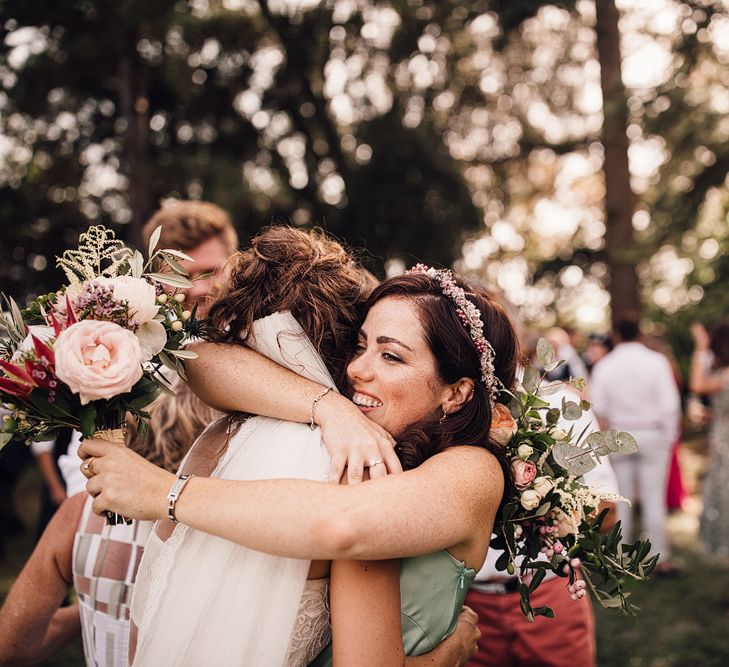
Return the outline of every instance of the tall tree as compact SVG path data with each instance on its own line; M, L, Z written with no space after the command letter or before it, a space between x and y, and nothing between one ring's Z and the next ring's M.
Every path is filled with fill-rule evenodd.
M629 314L638 314L640 310L639 288L636 267L635 241L632 221L635 208L635 197L631 187L628 154L629 141L627 136L628 114L627 99L622 79L619 20L620 16L614 0L596 0L597 31L597 50L599 55L604 115L602 138L604 151L606 249L605 253L610 273L610 284L611 308L613 324Z

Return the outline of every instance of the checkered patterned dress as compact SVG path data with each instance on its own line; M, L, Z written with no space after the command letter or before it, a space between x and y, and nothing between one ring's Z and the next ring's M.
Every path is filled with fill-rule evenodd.
M135 521L130 525L107 526L104 518L95 515L91 510L91 496L85 503L74 541L72 566L74 585L79 601L86 665L96 667L128 667L129 607L138 566L153 523Z

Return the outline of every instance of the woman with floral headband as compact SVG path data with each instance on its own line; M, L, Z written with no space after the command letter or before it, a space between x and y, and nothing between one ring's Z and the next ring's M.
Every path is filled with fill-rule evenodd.
M502 308L487 295L472 290L449 272L418 267L408 275L388 280L375 290L368 302L356 352L346 369L354 408L332 393L265 363L265 382L287 387L286 401L274 407L278 417L321 423L351 419L351 409L358 410L394 436L405 472L356 485L338 486L302 480L245 481L192 478L179 496L166 498L175 478L101 441L86 441L80 455L93 457L88 488L94 497L95 512L111 509L132 517L162 519L169 515L188 526L256 550L289 558L334 559L331 596L334 661L344 664L401 664L403 652L413 656L427 652L453 630L467 588L486 554L496 511L504 492L506 468L502 455L488 435L498 385L512 386L516 364L516 336ZM188 366L194 389L219 408L273 413L272 404L256 396L253 353L239 347L200 345L200 358ZM402 637L395 635L398 596L402 603ZM325 652L314 664L327 664L333 657ZM373 471L384 462L369 459L366 466ZM250 380L241 386L241 362ZM403 557L402 563L371 562ZM335 576L348 582L335 587ZM240 608L251 604L239 597Z

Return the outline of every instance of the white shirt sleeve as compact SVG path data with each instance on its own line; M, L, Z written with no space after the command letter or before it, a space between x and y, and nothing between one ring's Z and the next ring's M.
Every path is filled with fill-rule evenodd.
M674 374L669 361L664 357L660 357L658 365L656 383L655 404L647 408L653 409L660 420L664 432L669 442L673 443L678 438L680 427L681 405L679 392Z
M81 460L78 455L78 451L81 441L81 433L74 430L72 434L66 454L60 456L58 460L58 465L62 476L66 485L67 496L70 497L79 493L85 491L87 480L80 471Z

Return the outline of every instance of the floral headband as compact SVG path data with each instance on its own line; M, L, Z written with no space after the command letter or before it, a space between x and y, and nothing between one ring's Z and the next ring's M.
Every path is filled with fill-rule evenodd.
M456 284L453 274L450 270L444 269L439 270L422 264L417 264L409 270L408 274L426 275L436 281L444 295L453 301L458 316L463 325L468 331L476 349L480 356L481 379L487 388L492 406L495 401L497 392L497 380L495 376L494 363L495 353L491 344L484 335L484 327L480 312L473 302L468 299L464 290Z

